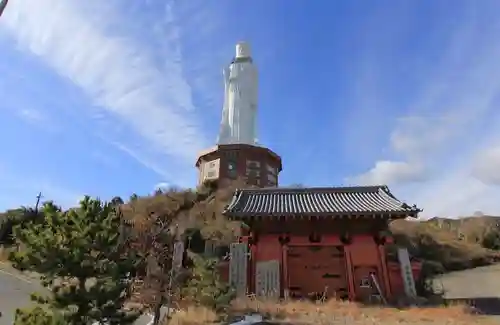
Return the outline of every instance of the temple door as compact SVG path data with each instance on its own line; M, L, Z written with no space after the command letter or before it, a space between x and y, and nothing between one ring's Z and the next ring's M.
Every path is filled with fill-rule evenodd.
M345 264L345 256L342 246L290 246L288 250L288 273L290 297L308 297L317 299L322 298L342 298L346 295L348 285Z
M374 279L378 282L378 286L381 287L380 279L379 274L377 267L373 266L355 266L354 269L354 274L355 288L356 300L366 303L376 303L381 302L381 297L378 291L377 286L373 279Z

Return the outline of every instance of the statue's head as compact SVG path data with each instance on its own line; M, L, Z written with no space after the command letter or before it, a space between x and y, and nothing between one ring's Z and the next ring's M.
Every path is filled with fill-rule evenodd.
M246 58L251 56L251 52L249 44L245 42L238 42L236 45L236 58Z

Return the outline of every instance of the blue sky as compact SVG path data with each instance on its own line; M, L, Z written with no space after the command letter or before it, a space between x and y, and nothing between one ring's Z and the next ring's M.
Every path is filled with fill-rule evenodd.
M395 195L424 209L424 216L457 216L479 212L500 214L500 108L500 3L493 1L317 1L255 0L251 1L69 0L12 0L0 21L0 149L0 209L35 203L37 191L65 206L73 205L85 194L105 198L151 193L159 182L193 187L197 176L194 166L197 151L215 144L221 116L223 94L222 69L232 58L236 41L249 41L260 73L259 140L282 156L285 167L280 178L281 185L300 183L311 186L327 186L388 183Z

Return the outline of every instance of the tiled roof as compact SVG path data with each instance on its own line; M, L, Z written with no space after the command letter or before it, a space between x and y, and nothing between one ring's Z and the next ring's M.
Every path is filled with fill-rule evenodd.
M231 202L223 212L227 217L276 216L330 216L353 215L368 215L381 214L405 216L416 216L421 210L414 206L410 206L400 201L394 197L386 186L362 186L358 187L305 188L279 188L245 189L236 190Z

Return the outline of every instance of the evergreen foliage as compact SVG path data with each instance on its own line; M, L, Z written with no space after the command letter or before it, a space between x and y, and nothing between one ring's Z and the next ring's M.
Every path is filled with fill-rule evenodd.
M20 309L16 310L16 313L14 325L67 325L62 316L58 313L51 313L38 306L31 309Z
M43 219L43 215L38 211L32 208L21 207L17 209L11 209L0 215L0 244L7 245L13 245L13 228L18 225L21 226L26 223L31 221L35 222L39 222Z
M493 228L487 230L486 233L482 239L481 244L483 247L494 250L500 250L500 232L497 226Z
M30 312L19 312L18 322L24 324L38 324L38 320L31 323L30 319L39 319L40 324L47 324L52 317L43 310L56 310L61 312L61 319L68 324L91 324L96 321L105 322L109 324L131 324L137 319L140 313L125 310L124 305L130 297L131 275L136 266L134 258L121 239L120 232L121 220L112 203L106 203L86 197L81 202L79 208L63 212L51 202L45 203L42 209L44 222L27 222L21 227L14 227L15 238L23 244L23 249L9 256L15 268L22 271L27 270L41 274L42 284L52 290L46 297L37 296L33 299L44 306L44 309L34 309Z
M222 312L228 308L231 302L235 297L235 291L227 284L221 281L217 267L218 263L217 259L204 258L201 256L193 253L191 257L194 265L190 279L187 282L182 294L191 300L195 303L212 309L218 312Z

